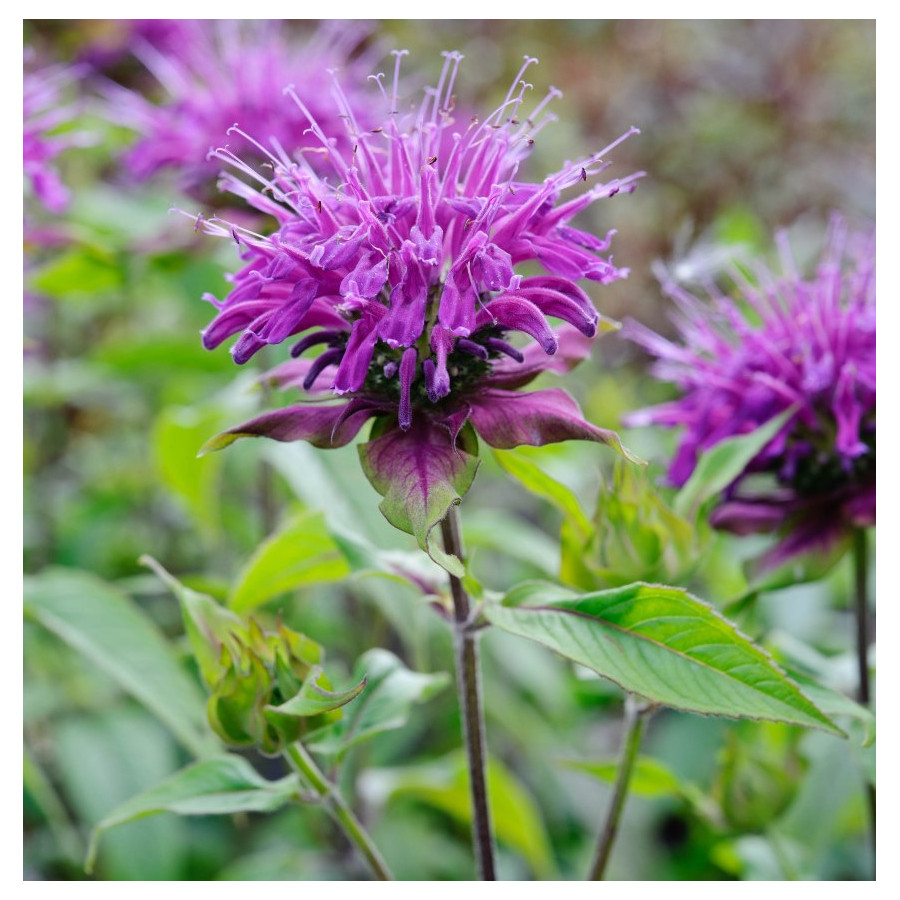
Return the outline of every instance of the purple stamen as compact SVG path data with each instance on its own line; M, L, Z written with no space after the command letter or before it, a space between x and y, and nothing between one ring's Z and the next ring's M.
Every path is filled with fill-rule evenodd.
M410 395L412 382L415 376L417 361L417 351L412 347L405 350L402 356L399 369L401 394L398 415L398 421L401 429L406 430L410 427L412 418L411 400Z
M308 349L319 344L328 343L335 339L339 333L332 331L319 331L306 336L291 347L290 354L292 358L297 358Z
M489 356L487 349L483 346L475 342L464 338L457 339L457 348L462 351L477 357L487 362Z
M313 361L306 376L303 381L303 388L308 391L312 386L320 373L329 366L338 364L342 359L344 352L343 348L333 348L323 353Z
M524 362L524 356L522 352L512 345L502 339L491 337L484 339L484 345L490 350L504 354L519 363Z

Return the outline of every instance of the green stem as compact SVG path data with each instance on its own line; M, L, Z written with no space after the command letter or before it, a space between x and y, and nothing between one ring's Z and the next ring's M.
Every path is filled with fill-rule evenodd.
M856 638L857 661L859 681L858 698L861 704L868 707L871 703L868 652L871 641L870 635L868 603L867 598L868 560L866 533L864 529L856 529L853 538L853 556L855 592Z
M331 782L326 778L304 746L299 742L288 747L286 754L296 770L302 775L318 796L326 805L329 811L350 841L366 859L378 880L386 881L394 880L386 863L370 837L349 806Z
M471 607L468 595L460 579L450 574L451 593L454 605L454 631L457 681L463 727L463 736L466 749L473 814L473 843L479 877L482 881L496 881L492 829L486 776L487 753L481 694L480 671L478 657L477 633L473 631L470 619ZM442 537L445 550L463 560L463 549L456 507L452 507L441 523Z
M870 617L867 594L868 568L867 532L861 528L855 531L853 537L853 555L856 632L856 649L858 673L858 697L860 704L867 707L871 707L871 691L868 661L868 653L871 640ZM875 787L867 781L866 788L869 825L869 837L874 855L875 849L876 817L876 794Z
M640 705L634 696L628 695L625 706L625 732L612 801L600 837L590 874L590 880L603 880L606 867L616 836L627 793L632 772L638 754L646 720L653 707L648 705Z

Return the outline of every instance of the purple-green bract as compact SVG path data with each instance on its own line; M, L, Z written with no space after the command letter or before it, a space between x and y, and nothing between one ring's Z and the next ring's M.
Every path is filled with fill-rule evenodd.
M282 96L284 88L293 84L330 131L338 133L340 110L331 105L329 67L347 66L353 74L369 64L366 60L350 62L350 54L370 30L368 26L352 22L325 22L304 39L282 21L180 20L162 35L140 28L133 39L134 51L164 89L166 95L158 104L136 92L115 85L108 90L111 115L138 130L139 139L126 156L123 164L131 176L142 181L164 169L176 172L183 190L207 199L213 193L220 162L208 155L226 139L226 133L234 124L257 139L293 149L317 145L317 138L308 131L306 123L293 114L291 102ZM231 138L233 149L245 159L260 162L254 145L235 134Z
M427 89L418 109L402 114L398 101L399 52L390 94L378 76L374 83L390 113L379 127L364 128L352 101L335 82L334 95L345 129L340 139L328 133L302 97L290 91L309 129L328 150L326 165L260 142L258 152L269 154L269 166L259 173L225 149L217 155L261 186L257 189L233 175L223 176L222 184L277 220L278 229L266 238L216 219L199 222L208 232L234 238L247 265L231 278L235 287L223 301L208 296L219 312L202 337L208 349L240 333L231 353L241 365L262 348L303 334L271 378L282 387L300 387L312 394L330 391L344 399L339 405L302 405L267 413L214 439L206 448L215 449L243 436L266 436L279 440L306 440L321 448L349 443L368 419L378 417L378 438L361 449L364 468L377 488L404 508L384 512L393 523L416 534L425 547L427 533L470 484L477 461L466 433L473 427L491 445L502 448L577 439L605 442L622 449L615 434L585 422L574 400L561 390L514 392L546 369L565 371L586 355L599 326L615 327L599 316L577 279L608 283L627 275L606 256L613 231L601 238L571 226L570 221L594 201L632 190L640 173L587 186L610 165L603 157L632 131L596 155L567 165L540 183L517 180L518 168L547 119L546 104L559 92L552 90L527 117L520 112L527 85L520 78L535 59L528 59L502 105L483 119L455 116L454 86L461 55L448 52L437 86ZM523 276L515 268L523 262L538 263L546 273ZM507 339L520 331L534 342L522 350ZM445 481L440 503L431 502L440 475ZM300 358L315 346L323 349L315 359ZM564 321L561 329L550 328L550 317ZM409 489L386 489L401 479Z
M657 378L677 384L682 394L677 400L630 415L628 425L655 424L684 429L668 475L673 485L682 486L694 472L699 455L728 437L749 433L784 411L794 409L784 426L725 491L712 515L712 525L738 534L778 531L782 539L763 559L763 569L779 565L798 553L827 548L853 528L875 523L876 346L874 229L849 233L843 218L834 214L826 243L814 275L807 279L798 272L784 233L777 236L783 268L779 274L757 263L747 279L735 270L736 298L714 290L706 303L671 281L662 285L682 313L676 320L680 342L669 341L636 322L627 321L623 333L658 358L653 370Z

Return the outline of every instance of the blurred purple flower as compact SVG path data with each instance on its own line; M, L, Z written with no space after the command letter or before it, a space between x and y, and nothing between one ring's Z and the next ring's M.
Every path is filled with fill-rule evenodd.
M693 474L699 455L728 437L749 433L781 413L794 409L783 428L750 462L743 473L728 487L711 517L714 526L737 534L778 531L782 540L762 559L762 568L776 567L798 553L828 548L854 528L875 523L875 419L876 391L875 230L849 234L843 218L834 214L816 274L810 280L799 275L784 233L778 235L783 273L773 273L760 263L752 267L749 281L736 271L737 300L710 288L710 303L703 302L670 280L662 286L682 313L676 320L681 342L671 342L633 321L626 322L623 333L658 358L652 373L678 386L683 395L675 401L631 414L628 425L654 424L684 429L669 471L669 482L680 487Z
M78 49L78 59L99 71L111 68L128 56L135 41L144 41L163 53L183 48L181 35L183 31L193 29L197 20L179 19L124 19L110 20L96 19L92 20L73 20L72 25L77 27L77 32L84 36L84 42Z
M519 116L527 84L519 79L535 60L528 58L502 105L483 120L454 118L454 87L461 55L448 53L437 87L428 88L420 108L405 118L397 109L397 80L402 53L398 53L390 98L378 77L377 84L393 112L380 128L361 129L355 106L338 90L337 94L351 152L342 152L303 100L291 92L315 136L328 148L328 175L310 166L304 153L295 161L276 145L270 154L270 171L260 175L225 149L218 156L261 184L260 191L229 175L222 184L277 220L280 228L267 239L214 219L200 223L208 232L233 237L248 264L232 278L235 287L223 302L208 296L220 311L202 336L208 349L241 332L231 352L242 365L264 346L307 332L290 350L295 359L317 345L325 350L312 361L297 359L280 367L273 375L278 384L343 395L343 405L296 406L270 413L221 435L209 448L223 446L240 436L263 435L280 440L306 440L320 447L346 445L370 416L390 417L402 431L428 431L436 422L455 440L467 420L490 445L500 448L584 438L619 445L614 434L584 422L574 400L562 390L514 393L546 368L564 371L584 356L601 320L586 293L574 280L585 278L605 284L627 275L605 256L613 231L601 238L572 227L571 220L594 201L632 190L640 173L585 188L563 202L560 194L609 168L603 157L634 129L596 155L566 166L539 184L515 180L519 166L549 116L544 107L558 93L554 88L529 116ZM518 263L539 262L549 274L524 276L514 272ZM523 351L507 341L510 332L522 332L537 343ZM567 323L558 333L549 326L551 316Z
M342 112L331 104L329 67L347 66L354 74L370 64L364 59L350 61L351 54L369 34L369 27L359 22L323 22L304 41L284 23L270 20L180 20L176 29L149 28L146 22L137 32L131 48L164 89L166 96L158 105L137 92L113 84L108 90L112 116L137 130L140 136L123 161L130 175L141 181L164 169L175 169L185 192L208 199L221 163L208 157L212 149L220 145L233 124L262 141L294 150L318 146L317 139L296 116L282 91L291 84L310 106L329 133L344 133L338 118ZM235 151L249 161L262 162L255 145L234 132Z
M83 143L83 135L70 133L56 134L56 130L72 120L76 113L75 105L64 100L65 91L82 75L81 67L58 64L35 68L31 52L26 47L23 76L23 165L25 178L35 196L46 209L53 213L61 213L67 206L69 194L55 167L56 158L65 150Z

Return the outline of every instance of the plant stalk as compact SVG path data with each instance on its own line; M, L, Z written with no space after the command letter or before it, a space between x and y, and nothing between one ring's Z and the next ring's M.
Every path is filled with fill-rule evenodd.
M458 691L460 700L464 742L466 749L473 814L473 843L479 877L482 881L496 881L495 854L487 785L487 755L478 654L477 635L471 628L471 605L468 595L460 579L450 574L450 585L454 608L454 637ZM454 505L441 523L442 538L445 550L463 560L464 556L457 510Z
M603 880L605 871L617 833L628 790L630 780L640 747L646 720L654 707L640 704L633 695L628 695L625 706L625 731L612 800L603 827L590 873L590 880L598 881Z
M870 615L867 594L868 568L868 558L867 533L863 528L857 528L853 536L854 598L856 626L856 649L858 672L858 701L868 709L871 705L871 690L868 659L868 653L871 641ZM874 860L876 825L876 794L875 787L867 782L866 787L869 824L869 835Z
M853 540L853 556L855 592L856 641L858 672L858 697L860 704L869 707L871 700L871 693L868 660L868 652L871 641L867 595L868 565L868 549L865 529L855 529Z
M294 767L306 780L326 806L346 836L368 862L377 880L388 881L394 880L386 863L367 832L337 789L324 775L302 743L298 742L287 748L286 753Z

